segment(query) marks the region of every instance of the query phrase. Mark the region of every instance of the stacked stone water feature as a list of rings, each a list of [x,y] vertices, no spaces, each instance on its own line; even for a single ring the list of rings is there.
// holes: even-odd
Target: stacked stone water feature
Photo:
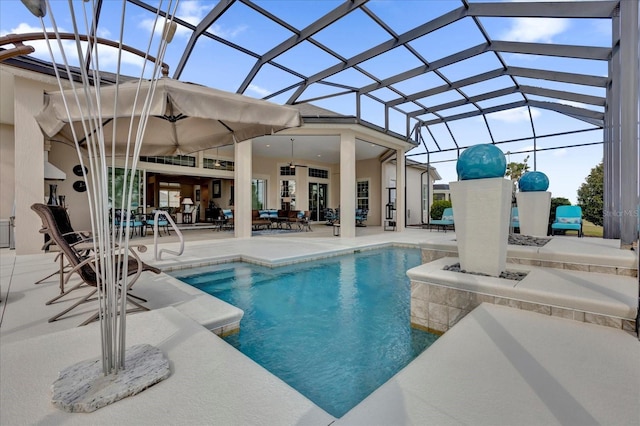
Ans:
[[[551,201],[551,192],[547,191],[549,184],[549,179],[544,173],[537,171],[523,173],[518,183],[519,192],[516,195],[518,209],[520,229],[520,234],[539,237],[547,235],[548,229],[548,223]]]
[[[512,184],[510,180],[505,179],[506,160],[502,151],[494,145],[484,144],[468,148],[459,157],[456,168],[460,181],[450,183],[459,260],[462,270],[498,277],[506,269],[507,248],[511,208],[511,194]]]

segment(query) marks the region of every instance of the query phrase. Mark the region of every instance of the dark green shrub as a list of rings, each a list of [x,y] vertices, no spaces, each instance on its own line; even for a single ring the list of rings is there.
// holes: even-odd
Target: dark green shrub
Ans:
[[[437,220],[442,218],[442,215],[445,208],[449,208],[453,206],[449,200],[436,200],[438,201],[434,201],[431,207],[430,211],[430,215],[431,219],[435,219]]]

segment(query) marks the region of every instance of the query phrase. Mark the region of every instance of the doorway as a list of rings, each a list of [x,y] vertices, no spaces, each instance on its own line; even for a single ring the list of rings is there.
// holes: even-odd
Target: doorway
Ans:
[[[324,213],[327,206],[326,204],[328,189],[328,184],[324,183],[319,183],[309,182],[309,199],[310,221],[324,221],[325,217]]]

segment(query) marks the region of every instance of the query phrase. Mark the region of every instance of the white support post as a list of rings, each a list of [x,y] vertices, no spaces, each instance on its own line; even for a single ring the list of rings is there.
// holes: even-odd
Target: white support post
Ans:
[[[405,205],[406,207],[405,174],[405,158],[403,149],[397,149],[396,152],[396,232],[401,232],[404,230],[406,221],[406,212]]]
[[[41,220],[30,208],[32,204],[45,202],[44,197],[44,137],[33,115],[43,108],[43,89],[31,81],[15,76],[14,96],[15,150],[15,187],[16,217],[15,221],[16,255],[40,253],[44,240],[43,236],[39,232],[42,226]]]
[[[620,24],[621,32],[620,55],[620,87],[625,89],[621,91],[620,101],[621,109],[620,115],[621,121],[620,167],[621,179],[621,215],[620,232],[621,246],[625,248],[630,247],[637,239],[637,209],[639,198],[639,182],[638,178],[639,162],[639,132],[638,128],[639,106],[639,55],[638,51],[639,41],[639,1],[620,1]]]
[[[234,199],[234,232],[236,238],[251,237],[252,226],[251,223],[252,204],[251,191],[252,167],[252,140],[249,140],[234,144],[235,159],[235,169],[234,173],[235,183],[234,188],[235,192]]]
[[[355,134],[352,132],[346,132],[341,134],[340,149],[340,226],[340,236],[344,238],[353,238],[356,234],[355,220],[356,198],[356,161]]]

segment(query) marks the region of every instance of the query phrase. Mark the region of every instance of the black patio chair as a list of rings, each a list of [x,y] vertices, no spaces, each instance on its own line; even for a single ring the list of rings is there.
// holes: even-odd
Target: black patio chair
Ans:
[[[30,207],[40,216],[43,226],[40,232],[48,235],[62,251],[72,268],[64,277],[65,285],[73,274],[77,273],[81,279],[80,283],[66,293],[85,284],[94,288],[90,292],[74,304],[48,320],[50,322],[56,321],[83,303],[95,300],[96,293],[103,290],[99,280],[100,260],[100,255],[94,252],[87,253],[77,250],[65,239],[60,227],[68,218],[66,210],[59,206],[53,206],[37,203]],[[141,261],[131,246],[129,249],[131,254],[126,256],[119,252],[113,255],[115,261],[120,263],[117,269],[121,275],[117,277],[119,288],[120,297],[126,297],[128,302],[136,307],[126,312],[140,311],[149,309],[132,299],[136,298],[143,302],[147,301],[130,294],[130,289],[144,271],[149,271],[158,274],[160,270]],[[130,279],[124,289],[121,283],[124,278],[122,272],[127,261],[127,275]],[[98,311],[79,325],[85,325],[98,319],[100,315]]]

